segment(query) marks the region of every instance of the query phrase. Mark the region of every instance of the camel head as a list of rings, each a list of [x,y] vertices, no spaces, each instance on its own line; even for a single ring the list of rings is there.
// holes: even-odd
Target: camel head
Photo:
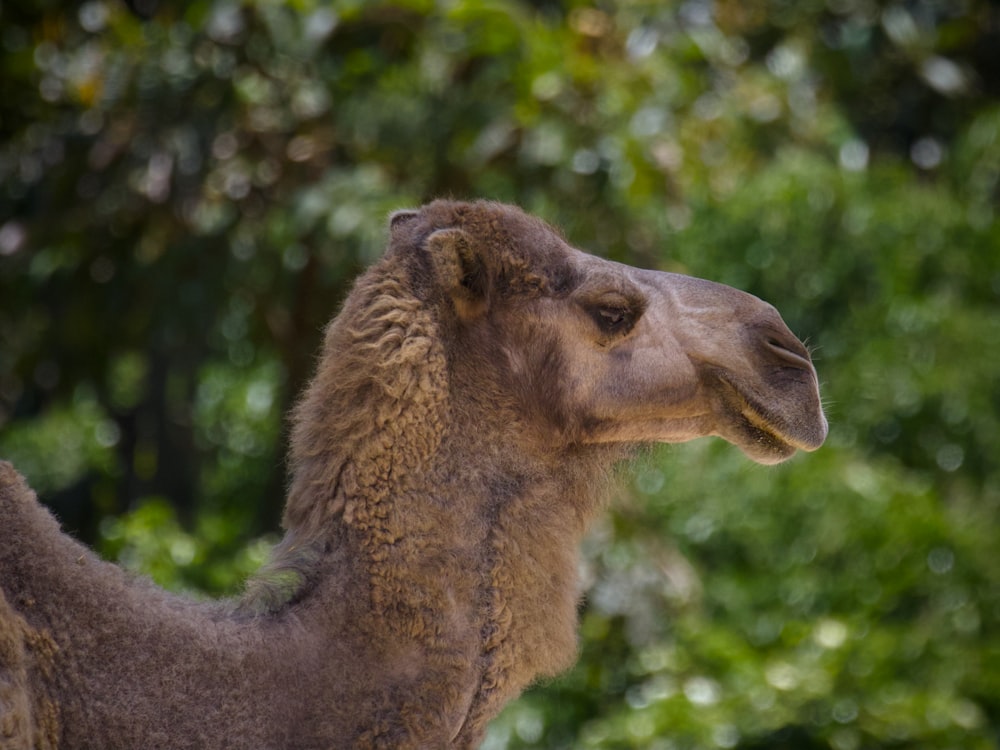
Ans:
[[[793,335],[773,306],[729,286],[674,273],[643,270],[589,255],[568,245],[554,229],[512,207],[486,203],[471,204],[436,202],[416,212],[398,212],[392,218],[393,245],[423,257],[418,276],[432,298],[436,292],[463,359],[480,361],[472,370],[490,379],[491,402],[516,401],[543,433],[569,444],[681,442],[704,436],[721,436],[758,463],[771,464],[819,447],[828,433],[815,372],[808,349]]]

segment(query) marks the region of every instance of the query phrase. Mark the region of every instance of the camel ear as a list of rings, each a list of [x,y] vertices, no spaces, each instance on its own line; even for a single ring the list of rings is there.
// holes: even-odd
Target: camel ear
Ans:
[[[451,298],[456,312],[461,320],[469,320],[481,316],[487,310],[488,273],[482,258],[476,250],[469,235],[459,228],[449,228],[436,231],[427,238],[426,246],[432,262],[437,282]]]
[[[420,212],[416,210],[406,209],[394,211],[389,215],[388,226],[392,244],[402,247],[412,246],[414,239],[411,234],[416,225],[416,219],[420,216]]]
[[[412,209],[402,209],[394,211],[390,214],[389,221],[390,231],[397,230],[401,228],[419,216],[420,211]]]

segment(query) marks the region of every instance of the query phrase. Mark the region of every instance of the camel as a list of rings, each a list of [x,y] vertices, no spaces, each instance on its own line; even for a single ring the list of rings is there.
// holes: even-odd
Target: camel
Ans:
[[[672,273],[638,269],[595,257],[569,246],[557,231],[517,208],[500,204],[440,201],[391,215],[387,253],[360,278],[327,330],[318,368],[291,416],[290,477],[281,542],[242,596],[226,601],[196,601],[169,593],[102,560],[65,534],[9,463],[0,465],[0,749],[250,748],[476,748],[491,717],[533,681],[566,670],[576,658],[577,550],[589,523],[605,502],[616,465],[644,444],[721,436],[759,463],[770,464],[821,446],[828,430],[809,353],[768,303],[720,284]]]

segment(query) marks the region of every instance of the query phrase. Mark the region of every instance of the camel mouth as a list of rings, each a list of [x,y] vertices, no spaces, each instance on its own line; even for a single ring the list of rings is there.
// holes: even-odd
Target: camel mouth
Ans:
[[[811,452],[819,448],[825,440],[827,429],[826,421],[821,412],[819,420],[821,424],[815,434],[808,434],[802,429],[793,429],[788,419],[781,417],[763,406],[744,390],[739,388],[727,378],[723,377],[722,382],[727,392],[724,399],[730,416],[729,428],[721,436],[733,443],[755,462],[763,464],[777,464],[790,458],[798,451]]]

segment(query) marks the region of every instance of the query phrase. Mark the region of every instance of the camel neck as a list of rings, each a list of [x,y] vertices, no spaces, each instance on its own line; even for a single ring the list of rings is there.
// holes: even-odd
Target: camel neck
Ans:
[[[343,662],[345,643],[352,657],[360,654],[385,674],[392,674],[423,702],[436,702],[459,738],[455,747],[475,747],[486,725],[503,704],[540,676],[554,675],[570,665],[576,652],[576,609],[580,592],[577,580],[579,543],[607,485],[606,474],[611,455],[595,457],[589,449],[572,450],[545,458],[517,456],[504,441],[485,443],[466,430],[447,433],[437,453],[448,458],[420,473],[388,473],[385,483],[362,494],[367,503],[346,502],[315,566],[309,593],[290,609],[307,631],[322,630],[338,636],[322,646],[336,652],[318,657]],[[367,470],[346,460],[341,481],[350,483]]]

